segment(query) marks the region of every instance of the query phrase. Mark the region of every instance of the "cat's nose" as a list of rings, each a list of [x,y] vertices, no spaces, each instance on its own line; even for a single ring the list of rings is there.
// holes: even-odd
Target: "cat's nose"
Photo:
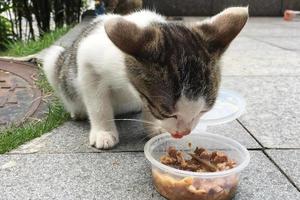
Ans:
[[[186,135],[187,135],[192,131],[190,130],[185,130],[183,131],[179,131],[173,132],[171,133],[172,137],[177,138],[181,138]]]

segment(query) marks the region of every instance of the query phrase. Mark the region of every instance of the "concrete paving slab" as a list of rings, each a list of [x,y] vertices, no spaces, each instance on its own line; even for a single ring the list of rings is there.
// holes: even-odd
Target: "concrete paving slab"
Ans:
[[[296,185],[300,190],[300,149],[296,149],[298,150],[268,150],[266,151],[268,154],[277,164],[288,176]]]
[[[282,18],[272,18],[268,17],[264,18],[254,17],[256,18],[250,18],[245,27],[237,38],[232,43],[223,57],[223,74],[226,75],[247,76],[254,75],[274,75],[278,76],[289,75],[300,75],[300,53],[299,49],[300,28],[299,30],[300,22],[293,22],[289,23],[282,20]],[[203,17],[185,17],[184,22],[189,23],[203,20]]]
[[[21,154],[30,153],[63,153],[96,152],[100,152],[102,151],[89,146],[88,136],[89,130],[89,124],[86,122],[74,122],[70,121],[58,128],[20,147],[8,153],[10,154],[23,153]],[[118,127],[121,137],[119,145],[110,151],[114,152],[127,151],[143,151],[145,142],[149,139],[141,124],[138,122],[133,122],[126,121],[122,122],[118,122]],[[221,134],[228,137],[233,138],[248,148],[261,148],[250,135],[245,131],[241,125],[235,121],[233,122],[208,128],[208,131],[212,133]],[[133,118],[133,116],[129,116],[129,118]],[[134,118],[138,118],[138,114],[137,116]]]
[[[300,136],[299,138],[300,123],[299,119],[300,113],[300,82],[299,77],[273,77],[275,76],[267,77],[260,76],[254,77],[236,77],[233,76],[229,77],[224,77],[222,85],[223,87],[235,90],[244,96],[247,102],[246,113],[239,119],[246,127],[265,147],[274,148],[300,148]]]
[[[250,38],[242,36],[238,36],[232,43],[224,55],[222,60],[223,64],[223,75],[247,76],[268,75],[276,76],[293,75],[300,75],[300,52],[296,52],[285,50],[279,47],[273,45],[271,42],[275,42],[271,39],[266,39],[267,43],[263,41],[259,41],[254,38]],[[281,45],[288,46],[287,38],[279,38],[278,41],[281,41]],[[277,43],[280,45],[280,42]]]
[[[9,153],[58,153],[91,152],[101,152],[101,150],[91,147],[88,140],[89,132],[90,127],[88,122],[77,122],[71,121],[67,122],[58,128],[26,144],[21,146],[15,150],[14,150]],[[120,135],[121,136],[119,145],[110,151],[143,151],[144,145],[148,139],[147,135],[144,130],[143,125],[139,122],[121,121],[117,122]],[[128,118],[137,118],[132,115],[128,115]]]
[[[300,22],[299,20],[289,21],[291,22],[284,21],[282,17],[250,17],[247,23],[240,34],[242,36],[249,36],[258,38],[265,37],[280,37],[284,36],[288,38],[293,37],[299,37],[300,32],[299,27]],[[184,16],[183,21],[187,23],[194,22],[199,22],[209,17],[185,17]]]
[[[250,18],[245,27],[245,28],[242,33],[243,36],[250,36],[259,38],[262,37],[272,37],[285,36],[288,37],[286,38],[299,36],[300,30],[299,31],[299,26],[300,22],[295,20],[296,21],[292,21],[288,22],[283,20],[283,17],[250,17]]]
[[[299,57],[300,53],[300,37],[295,36],[293,37],[289,37],[284,36],[280,37],[266,37],[254,38],[258,41],[260,41],[266,44],[272,45],[272,46],[280,48],[284,50],[292,51],[298,54]]]
[[[207,128],[207,131],[211,133],[218,134],[231,138],[237,141],[243,145],[247,148],[254,149],[252,148],[258,149],[262,147],[252,138],[252,137],[237,121],[233,121],[228,123],[214,126],[211,126]]]
[[[295,200],[300,198],[300,193],[278,170],[270,160],[260,151],[251,151],[251,160],[249,165],[246,169],[242,174],[239,189],[237,194],[235,200],[255,200],[253,199],[262,200],[274,200],[291,199]]]
[[[1,199],[9,200],[26,199],[62,199],[66,200],[85,199],[108,199],[112,200],[125,199],[163,199],[155,192],[151,182],[150,173],[150,169],[147,164],[142,153],[134,154],[130,153],[114,154],[44,154],[9,156],[1,156],[0,161],[0,166],[1,182],[0,187]]]
[[[137,199],[141,200],[156,199],[163,199],[154,189],[151,182],[150,167],[148,163],[145,159],[143,153],[81,153],[77,154],[37,154],[15,155],[4,155],[0,156],[0,188],[1,198],[8,200],[29,199],[108,199],[112,200],[127,199]],[[252,160],[249,166],[242,175],[241,182],[235,200],[267,200],[300,199],[300,194],[277,169],[264,155],[262,152],[251,152]]]

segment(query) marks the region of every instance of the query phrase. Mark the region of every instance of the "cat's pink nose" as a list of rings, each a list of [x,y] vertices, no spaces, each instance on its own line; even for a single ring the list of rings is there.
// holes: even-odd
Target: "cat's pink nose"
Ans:
[[[187,130],[183,131],[178,131],[171,133],[172,137],[177,138],[181,138],[186,135],[187,135],[192,131],[190,130]]]

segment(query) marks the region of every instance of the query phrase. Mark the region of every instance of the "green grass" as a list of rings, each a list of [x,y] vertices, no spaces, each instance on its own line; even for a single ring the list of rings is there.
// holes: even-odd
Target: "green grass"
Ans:
[[[67,120],[69,116],[64,110],[60,103],[54,103],[52,102],[49,106],[48,116],[40,121],[34,122],[36,121],[26,122],[17,128],[13,126],[4,130],[4,132],[0,134],[0,155],[11,150],[26,142],[38,137],[47,132],[48,132],[57,127]]]
[[[65,27],[63,28],[59,28],[49,33],[43,34],[45,35],[41,38],[35,41],[31,40],[27,42],[21,41],[10,43],[6,46],[8,50],[1,52],[0,51],[0,56],[25,56],[37,53],[43,49],[48,47],[67,32],[70,28],[71,27]]]
[[[35,138],[40,136],[45,133],[48,132],[57,127],[66,121],[70,118],[68,113],[64,109],[61,103],[58,98],[53,95],[53,91],[51,87],[47,81],[45,76],[41,68],[41,65],[39,65],[39,77],[37,81],[36,80],[36,85],[42,90],[43,94],[50,95],[51,99],[48,103],[49,107],[48,112],[44,118],[40,120],[33,120],[25,122],[18,126],[13,125],[5,129],[0,130],[0,154],[7,152]],[[44,37],[36,41],[22,42],[17,42],[9,44],[6,52],[0,52],[0,56],[25,56],[37,53],[43,49],[48,47],[56,41],[60,37],[66,33],[70,28],[71,27],[65,28],[58,29],[50,33],[45,34]]]
[[[38,137],[47,132],[48,132],[57,127],[69,119],[69,115],[64,109],[60,101],[54,96],[49,103],[49,109],[46,117],[39,121],[34,121],[26,122],[21,125],[17,127],[16,126],[12,126],[6,129],[0,133],[0,155],[11,150],[26,142]],[[51,87],[48,83],[40,67],[39,68],[39,77],[36,83],[42,90],[44,94],[53,94]]]

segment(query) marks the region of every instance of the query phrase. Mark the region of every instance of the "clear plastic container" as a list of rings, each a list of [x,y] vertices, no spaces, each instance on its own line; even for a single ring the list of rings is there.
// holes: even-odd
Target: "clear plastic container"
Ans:
[[[201,134],[191,134],[179,140],[173,138],[167,133],[156,136],[147,142],[144,149],[145,155],[152,165],[152,172],[153,182],[157,191],[163,196],[171,200],[227,200],[232,198],[236,192],[240,174],[243,169],[247,166],[250,160],[250,156],[247,149],[237,142],[229,138],[222,136],[205,132],[201,132]],[[218,172],[192,172],[176,169],[160,163],[160,157],[166,154],[167,149],[171,146],[177,147],[176,149],[186,152],[191,152],[197,147],[202,147],[210,151],[223,151],[231,159],[237,162],[237,166],[229,170]],[[190,142],[193,146],[188,146]]]
[[[211,110],[202,116],[198,124],[195,129],[195,132],[200,131],[205,131],[208,125],[209,126],[210,126],[222,124],[230,122],[236,119],[241,116],[244,112],[245,111],[246,103],[243,97],[237,93],[231,90],[230,90],[222,88],[220,90],[214,106]]]

